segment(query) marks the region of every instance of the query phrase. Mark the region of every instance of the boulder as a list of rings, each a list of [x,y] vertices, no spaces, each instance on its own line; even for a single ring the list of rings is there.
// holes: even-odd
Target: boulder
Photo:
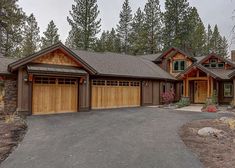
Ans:
[[[212,136],[221,137],[223,133],[223,132],[224,131],[220,130],[210,127],[205,127],[199,130],[198,131],[198,135],[203,136]]]

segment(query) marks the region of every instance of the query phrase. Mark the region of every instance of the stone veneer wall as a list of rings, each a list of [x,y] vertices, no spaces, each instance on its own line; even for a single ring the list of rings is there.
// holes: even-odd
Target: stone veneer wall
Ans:
[[[6,79],[4,83],[5,87],[3,88],[5,88],[4,103],[4,113],[7,114],[11,114],[15,112],[17,108],[17,83],[16,79]]]

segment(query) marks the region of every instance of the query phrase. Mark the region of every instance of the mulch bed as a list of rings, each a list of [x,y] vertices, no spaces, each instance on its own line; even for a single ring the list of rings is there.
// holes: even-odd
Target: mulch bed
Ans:
[[[182,139],[186,145],[188,147],[195,153],[199,156],[200,160],[204,165],[207,168],[230,168],[235,166],[235,131],[230,129],[227,124],[225,124],[218,120],[202,120],[198,121],[194,121],[185,125],[180,129],[179,133]],[[221,137],[217,137],[213,136],[207,137],[202,137],[197,134],[198,130],[205,127],[212,127],[221,130],[222,130],[226,133]]]
[[[5,160],[18,144],[23,138],[26,132],[27,128],[27,124],[20,119],[18,121],[17,119],[14,123],[10,123],[6,124],[4,120],[0,120],[0,163]]]

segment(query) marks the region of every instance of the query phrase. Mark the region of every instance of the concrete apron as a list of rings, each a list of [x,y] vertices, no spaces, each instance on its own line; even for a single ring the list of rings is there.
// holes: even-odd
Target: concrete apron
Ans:
[[[189,106],[176,109],[178,111],[183,111],[198,112],[203,112],[200,110],[204,107],[203,106],[202,104],[193,104]]]

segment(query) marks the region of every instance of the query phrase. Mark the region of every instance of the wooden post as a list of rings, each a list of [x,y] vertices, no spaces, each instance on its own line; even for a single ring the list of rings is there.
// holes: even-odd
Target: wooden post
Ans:
[[[189,97],[189,85],[188,76],[186,79],[186,97]]]
[[[186,79],[184,79],[183,82],[183,96],[186,97],[186,88],[185,90],[186,86]]]
[[[235,79],[233,79],[233,100],[234,104],[232,105],[235,105]]]
[[[210,76],[208,74],[207,85],[207,98],[211,97],[210,96]]]
[[[211,81],[211,98],[213,96],[214,90],[213,85],[214,87],[214,81],[212,77],[210,77]]]

